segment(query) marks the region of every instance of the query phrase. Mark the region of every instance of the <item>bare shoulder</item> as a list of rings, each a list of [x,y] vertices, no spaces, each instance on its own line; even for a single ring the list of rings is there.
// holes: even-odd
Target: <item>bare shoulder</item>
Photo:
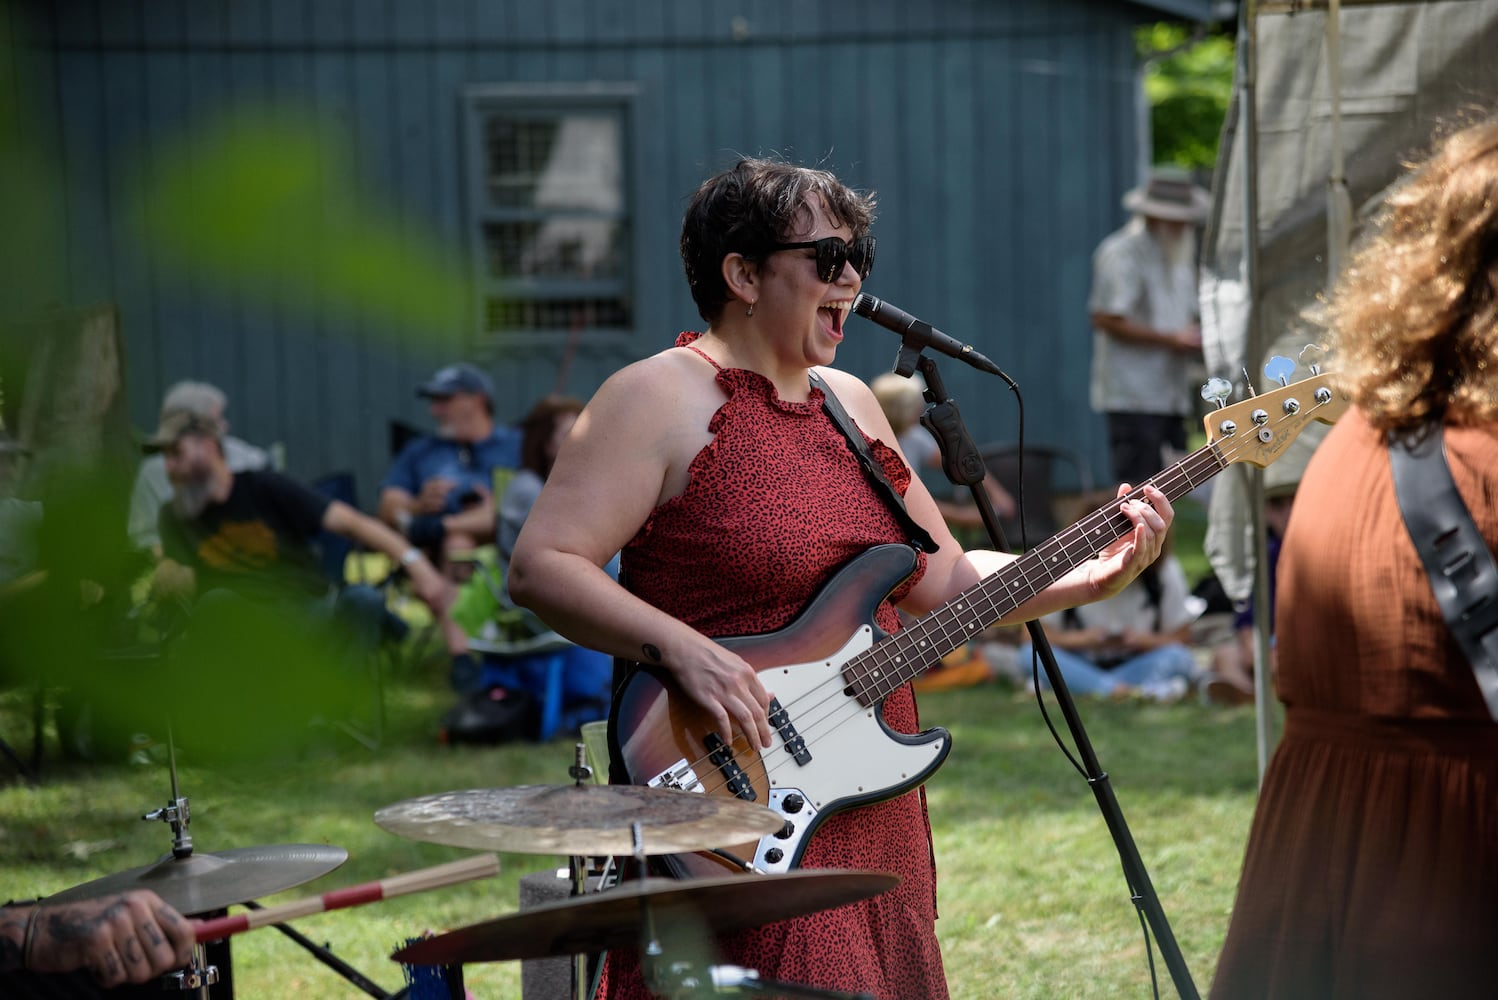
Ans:
[[[707,419],[723,400],[722,392],[716,387],[712,366],[694,353],[675,347],[633,363],[608,377],[588,405],[592,419],[612,425],[629,427],[635,433],[650,427],[670,428],[693,424],[697,414],[707,414],[700,422],[705,429]]]
[[[681,357],[682,351],[674,349],[661,352],[630,364],[612,374],[605,380],[590,404],[613,401],[621,397],[626,398],[640,392],[666,389],[686,372],[686,359]]]

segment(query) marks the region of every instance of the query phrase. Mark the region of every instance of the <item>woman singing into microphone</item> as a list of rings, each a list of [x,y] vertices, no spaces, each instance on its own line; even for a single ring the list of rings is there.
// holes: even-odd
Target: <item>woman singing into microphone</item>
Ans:
[[[706,330],[680,334],[674,347],[626,367],[607,380],[578,419],[519,538],[511,568],[511,595],[567,637],[589,647],[661,668],[722,734],[738,731],[757,747],[771,743],[767,710],[775,683],[714,639],[774,631],[790,622],[839,568],[871,546],[911,541],[893,504],[864,472],[810,377],[814,372],[840,401],[915,522],[937,543],[918,554],[916,571],[877,608],[876,623],[891,634],[901,627],[896,607],[918,616],[974,585],[1013,558],[1003,552],[962,550],[906,461],[871,389],[858,379],[832,367],[848,314],[874,262],[873,198],[849,189],[828,172],[748,158],[703,182],[688,204],[680,241],[686,277]],[[719,938],[721,961],[756,969],[764,978],[887,997],[945,997],[947,992],[935,930],[935,869],[923,794],[916,791],[834,815],[812,835],[803,859],[805,867],[875,869],[901,875],[900,885],[877,898]],[[1145,501],[1121,502],[1132,530],[1023,606],[1015,621],[1115,594],[1157,557],[1174,513],[1164,495],[1148,487]],[[620,951],[609,956],[602,995],[609,998],[648,997],[635,955]],[[882,702],[887,723],[906,733],[919,729],[913,692],[905,684]],[[602,568],[622,550],[621,584]]]

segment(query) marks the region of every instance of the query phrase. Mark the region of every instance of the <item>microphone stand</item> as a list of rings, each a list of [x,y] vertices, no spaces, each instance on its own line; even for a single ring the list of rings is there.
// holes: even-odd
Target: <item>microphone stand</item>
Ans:
[[[1198,1000],[1199,996],[1109,781],[1094,752],[1078,712],[1039,619],[1025,623],[1033,646],[1043,664],[1053,693],[1079,753],[1086,778],[1114,840],[1133,901],[1153,933],[1181,1000]],[[974,499],[987,532],[997,551],[1009,551],[1007,539],[982,483],[986,472],[980,453],[965,426],[955,402],[947,394],[934,362],[920,353],[922,344],[903,340],[894,372],[908,378],[918,366],[926,382],[925,397],[930,404],[920,421],[936,439],[942,456],[944,473],[954,485],[965,485]],[[1016,391],[1018,386],[1003,372],[998,373]]]

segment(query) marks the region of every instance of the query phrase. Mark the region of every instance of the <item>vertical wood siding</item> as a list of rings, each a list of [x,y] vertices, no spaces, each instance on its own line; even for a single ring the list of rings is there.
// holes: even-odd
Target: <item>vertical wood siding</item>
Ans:
[[[463,89],[480,84],[626,82],[638,87],[631,138],[636,330],[627,345],[585,350],[572,360],[563,390],[586,397],[611,370],[667,345],[676,330],[700,325],[680,274],[676,245],[683,201],[704,175],[745,154],[778,152],[800,162],[824,163],[849,182],[880,194],[879,263],[867,289],[981,347],[1025,390],[1029,439],[1078,446],[1102,466],[1101,426],[1086,406],[1090,336],[1085,314],[1092,247],[1124,218],[1118,197],[1133,182],[1135,65],[1130,33],[1139,5],[1085,0],[935,0],[875,0],[856,6],[801,0],[93,0],[33,0],[17,6],[48,79],[52,116],[36,137],[57,156],[66,196],[67,294],[72,303],[117,302],[122,319],[133,421],[148,428],[164,386],[184,376],[210,379],[229,392],[235,431],[255,441],[285,443],[291,471],[308,478],[337,468],[355,471],[366,509],[388,461],[387,420],[427,423],[413,386],[448,357],[415,338],[398,344],[370,332],[376,318],[301,307],[271,292],[218,288],[157,269],[140,247],[127,207],[149,180],[163,149],[235,107],[260,104],[300,107],[335,140],[352,139],[361,179],[403,227],[456,249],[468,246],[460,104]],[[555,383],[561,353],[545,349],[499,351],[477,342],[473,355],[496,375],[501,419],[515,419]],[[976,437],[992,441],[1016,434],[1015,402],[1000,384],[951,361],[941,367]],[[856,318],[838,363],[866,378],[890,368],[898,345],[890,334]]]

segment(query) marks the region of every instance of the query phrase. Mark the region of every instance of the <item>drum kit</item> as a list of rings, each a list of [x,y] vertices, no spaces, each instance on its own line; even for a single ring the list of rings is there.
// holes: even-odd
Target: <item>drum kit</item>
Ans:
[[[866,996],[762,979],[752,968],[706,965],[668,955],[670,929],[690,926],[695,933],[740,930],[865,899],[893,888],[899,877],[879,872],[811,870],[705,879],[618,878],[614,855],[642,873],[650,856],[704,850],[774,833],[783,820],[771,810],[738,800],[675,790],[594,784],[583,745],[578,743],[571,784],[452,791],[403,801],[376,811],[374,821],[385,830],[412,840],[487,851],[569,856],[572,879],[570,895],[501,917],[414,940],[390,956],[407,967],[439,969],[447,995],[463,997],[461,969],[465,964],[570,957],[573,993],[580,1000],[591,995],[590,961],[611,949],[638,948],[647,985],[659,998],[752,994],[840,999]],[[160,996],[164,990],[195,994],[203,1000],[233,1000],[228,937],[257,927],[275,926],[372,997],[414,999],[411,985],[391,994],[287,926],[295,917],[494,875],[499,865],[492,853],[268,908],[255,903],[257,898],[291,889],[330,873],[348,858],[341,848],[293,843],[200,853],[193,848],[188,800],[178,793],[175,757],[169,747],[172,799],[141,818],[167,822],[172,828],[172,850],[155,863],[86,882],[44,899],[41,905],[97,898],[137,889],[150,889],[193,921],[197,942],[190,965],[145,986],[110,990],[107,996]],[[250,908],[247,915],[226,916],[235,904]],[[93,995],[42,991],[35,995]]]

